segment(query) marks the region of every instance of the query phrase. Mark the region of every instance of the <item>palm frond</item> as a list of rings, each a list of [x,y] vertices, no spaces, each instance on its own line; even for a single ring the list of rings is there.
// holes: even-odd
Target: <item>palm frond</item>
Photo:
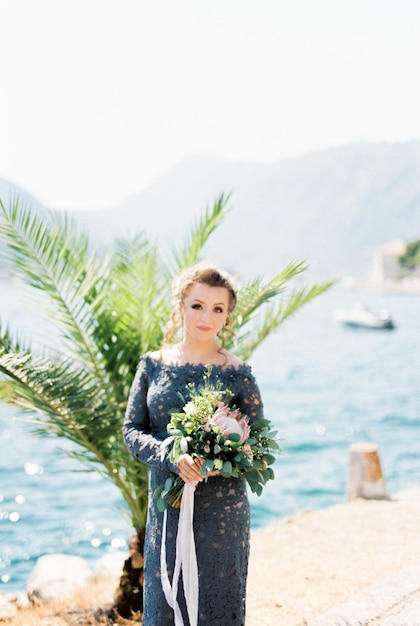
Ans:
[[[37,428],[41,431],[67,438],[89,449],[94,447],[93,440],[100,444],[111,434],[111,429],[116,427],[110,420],[115,411],[115,407],[111,407],[98,389],[86,370],[76,369],[71,359],[54,362],[50,357],[34,357],[28,352],[17,353],[9,352],[0,355],[0,372],[8,377],[0,383],[0,398],[8,403],[35,414],[43,415],[43,419],[36,422]],[[100,419],[94,419],[95,413],[100,413]]]
[[[178,271],[196,263],[203,248],[210,236],[218,226],[222,220],[229,211],[228,205],[232,194],[227,194],[221,193],[211,207],[207,207],[203,215],[190,232],[187,242],[178,254],[175,250],[173,255],[176,267]]]
[[[48,213],[37,214],[29,207],[21,206],[16,198],[8,210],[0,200],[0,239],[5,245],[1,247],[1,257],[26,283],[43,297],[47,296],[53,305],[46,312],[62,330],[70,348],[76,347],[75,353],[78,358],[82,357],[84,364],[98,374],[101,372],[101,355],[92,339],[92,329],[94,322],[92,315],[92,294],[95,294],[96,305],[103,301],[105,290],[106,263],[102,262],[100,267],[94,255],[89,250],[89,242],[87,236],[79,233],[74,222],[67,217]]]
[[[121,327],[127,332],[135,331],[139,341],[139,347],[142,354],[151,349],[156,349],[160,344],[162,336],[162,327],[165,322],[170,310],[170,287],[171,275],[160,259],[157,247],[143,238],[135,237],[131,240],[125,240],[117,243],[124,246],[123,258],[116,249],[116,262],[113,269],[117,284],[123,291],[120,301],[124,303],[124,311],[121,320]]]
[[[258,277],[242,286],[239,292],[237,305],[233,324],[242,327],[249,323],[260,309],[260,307],[266,304],[284,292],[286,285],[300,274],[308,268],[304,261],[296,261],[289,264],[279,273],[268,282],[264,282],[262,278]]]
[[[26,342],[24,337],[19,335],[16,331],[12,333],[8,325],[4,323],[0,317],[0,354],[5,354],[11,352],[30,352],[30,347]]]
[[[254,319],[252,324],[242,325],[235,341],[235,352],[242,359],[246,361],[252,354],[259,345],[271,334],[288,318],[303,306],[329,289],[333,286],[334,281],[329,281],[320,284],[293,290],[279,302],[266,302],[264,311],[262,306],[259,312],[258,319]],[[233,343],[232,339],[229,343]]]
[[[137,493],[136,488],[147,484],[147,470],[145,466],[140,466],[124,445],[121,434],[121,430],[124,408],[114,404],[104,391],[100,392],[87,371],[75,369],[72,359],[56,362],[46,357],[33,358],[29,352],[18,353],[6,352],[5,348],[7,341],[3,340],[0,352],[0,372],[7,377],[0,381],[0,400],[19,408],[29,415],[29,422],[35,433],[42,435],[54,435],[71,441],[77,447],[63,450],[71,457],[75,458],[94,470],[99,471],[117,486],[128,505],[132,517],[133,525],[144,522],[146,507],[144,502],[147,492]]]
[[[97,314],[97,326],[94,333],[95,340],[103,353],[110,382],[121,401],[127,399],[130,386],[141,354],[158,348],[162,339],[162,330],[168,316],[170,305],[168,272],[161,262],[155,246],[139,234],[131,239],[121,239],[116,242],[111,265],[111,278],[108,286],[107,305]]]

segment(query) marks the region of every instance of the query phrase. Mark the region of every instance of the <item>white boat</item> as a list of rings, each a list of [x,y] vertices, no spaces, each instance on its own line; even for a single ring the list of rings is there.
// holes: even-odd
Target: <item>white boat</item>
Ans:
[[[395,329],[395,324],[390,314],[386,309],[382,309],[377,312],[372,311],[363,305],[356,305],[349,308],[338,308],[333,311],[333,319],[336,321],[348,326],[375,329]]]

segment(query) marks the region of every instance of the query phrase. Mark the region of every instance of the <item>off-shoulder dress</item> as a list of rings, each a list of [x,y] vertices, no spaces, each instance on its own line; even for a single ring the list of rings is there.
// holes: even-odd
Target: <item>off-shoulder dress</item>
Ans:
[[[177,473],[177,467],[170,462],[167,454],[162,458],[160,443],[167,435],[170,408],[183,409],[179,392],[186,398],[186,385],[191,382],[200,385],[205,371],[205,365],[167,365],[149,353],[141,358],[130,393],[123,430],[125,444],[139,460],[149,466],[149,497],[144,554],[145,560],[144,605],[143,626],[174,626],[174,615],[165,598],[160,580],[160,555],[163,515],[158,509],[152,494],[156,487],[164,483],[167,477]],[[245,600],[249,545],[250,512],[245,479],[228,478],[213,476],[196,486],[193,524],[199,576],[199,626],[243,626],[245,622]],[[218,380],[234,394],[233,403],[253,421],[262,417],[263,406],[257,383],[248,364],[244,363],[236,367],[212,366],[211,381]],[[175,544],[180,510],[168,507],[166,548],[169,576],[172,580],[175,559]],[[184,624],[189,624],[181,584],[178,600],[183,614]]]

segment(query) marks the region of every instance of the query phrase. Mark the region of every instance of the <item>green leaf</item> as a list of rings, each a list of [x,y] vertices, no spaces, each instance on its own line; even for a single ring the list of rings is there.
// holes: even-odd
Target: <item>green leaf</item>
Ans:
[[[162,513],[167,509],[167,503],[163,498],[159,498],[157,501],[157,506],[158,510]]]
[[[213,470],[215,465],[215,461],[212,459],[207,459],[203,464],[201,468],[201,474],[204,475],[208,472],[214,471]]]
[[[265,453],[264,455],[264,459],[267,464],[270,465],[276,462],[276,457],[268,453]]]
[[[169,491],[169,490],[172,486],[173,482],[173,478],[169,477],[171,478],[167,478],[164,484],[164,489],[165,491]]]
[[[232,473],[232,463],[229,461],[225,461],[221,470],[221,474],[224,476],[229,477]]]
[[[164,489],[165,486],[164,485],[160,485],[154,490],[153,495],[153,497],[157,499],[161,494]]]
[[[247,441],[246,443],[251,446],[257,445],[258,441],[256,438],[252,437],[250,437]]]
[[[228,205],[230,198],[230,194],[222,194],[216,200],[211,208],[208,206],[203,216],[197,223],[190,233],[189,239],[182,250],[178,253],[174,252],[175,265],[178,270],[189,266],[197,262],[199,255],[210,236],[214,231],[228,211]]]

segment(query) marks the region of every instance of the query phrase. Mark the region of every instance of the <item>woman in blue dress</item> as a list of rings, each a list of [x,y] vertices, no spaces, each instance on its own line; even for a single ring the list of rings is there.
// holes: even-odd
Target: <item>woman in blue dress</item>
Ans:
[[[198,571],[198,626],[244,626],[246,585],[249,550],[250,515],[245,478],[224,478],[214,471],[206,481],[200,472],[203,460],[183,453],[176,464],[170,461],[168,454],[162,455],[161,443],[167,436],[170,409],[183,410],[181,394],[185,395],[187,384],[194,383],[199,388],[207,365],[211,365],[211,382],[218,381],[233,393],[233,404],[252,421],[262,417],[262,404],[259,389],[250,367],[223,347],[223,333],[229,330],[229,318],[235,308],[237,297],[236,289],[229,275],[212,265],[199,264],[182,272],[174,284],[174,306],[161,351],[147,353],[140,360],[129,398],[123,430],[126,444],[139,461],[149,466],[149,500],[144,551],[145,565],[143,626],[173,626],[175,622],[173,610],[166,601],[161,578],[161,548],[163,517],[153,496],[153,491],[169,477],[179,475],[188,484],[196,484],[193,525]],[[176,555],[176,540],[180,510],[168,506],[166,526],[166,556],[169,579],[172,580]],[[178,599],[184,625],[190,625],[181,580]],[[173,340],[182,328],[182,341]]]

